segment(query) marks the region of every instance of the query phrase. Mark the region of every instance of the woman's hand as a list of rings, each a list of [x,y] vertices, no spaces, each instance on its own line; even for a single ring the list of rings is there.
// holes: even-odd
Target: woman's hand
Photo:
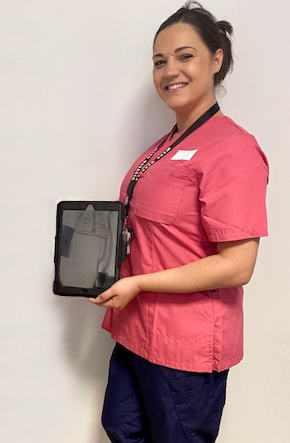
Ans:
[[[138,284],[138,280],[137,276],[128,277],[122,278],[115,283],[107,290],[102,293],[95,299],[89,298],[88,300],[92,303],[100,306],[122,310],[141,290]]]

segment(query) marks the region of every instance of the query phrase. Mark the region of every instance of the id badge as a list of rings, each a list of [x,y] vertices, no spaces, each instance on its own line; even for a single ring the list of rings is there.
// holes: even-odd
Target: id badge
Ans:
[[[133,230],[127,226],[123,228],[123,239],[126,244],[126,249],[127,255],[130,254],[130,243],[133,237]]]

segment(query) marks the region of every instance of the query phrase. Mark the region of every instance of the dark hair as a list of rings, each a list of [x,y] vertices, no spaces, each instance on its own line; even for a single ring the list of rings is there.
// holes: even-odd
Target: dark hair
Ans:
[[[203,8],[201,4],[195,1],[187,1],[185,5],[168,18],[159,28],[154,38],[153,47],[154,47],[157,36],[162,30],[176,23],[186,23],[192,25],[203,41],[212,55],[213,55],[219,47],[223,50],[223,60],[221,68],[218,72],[214,74],[214,86],[219,85],[225,77],[229,70],[233,70],[233,65],[232,44],[227,34],[232,35],[233,33],[233,26],[228,22],[223,20],[219,21],[207,10]]]

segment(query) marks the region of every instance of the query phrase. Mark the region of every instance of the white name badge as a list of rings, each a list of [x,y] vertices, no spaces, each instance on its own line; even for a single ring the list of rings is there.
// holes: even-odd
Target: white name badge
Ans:
[[[194,150],[179,150],[172,158],[171,156],[171,160],[190,160],[198,150],[198,149]]]

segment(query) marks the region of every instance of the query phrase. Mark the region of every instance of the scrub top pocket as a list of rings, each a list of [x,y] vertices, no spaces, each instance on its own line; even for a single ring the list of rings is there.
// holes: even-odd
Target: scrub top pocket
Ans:
[[[173,162],[169,163],[168,162],[160,165],[153,170],[146,172],[136,185],[136,198],[134,208],[134,215],[153,221],[168,224],[172,224],[176,218],[181,201],[182,202],[184,191],[189,173],[188,168],[184,165],[178,165],[178,168]]]

